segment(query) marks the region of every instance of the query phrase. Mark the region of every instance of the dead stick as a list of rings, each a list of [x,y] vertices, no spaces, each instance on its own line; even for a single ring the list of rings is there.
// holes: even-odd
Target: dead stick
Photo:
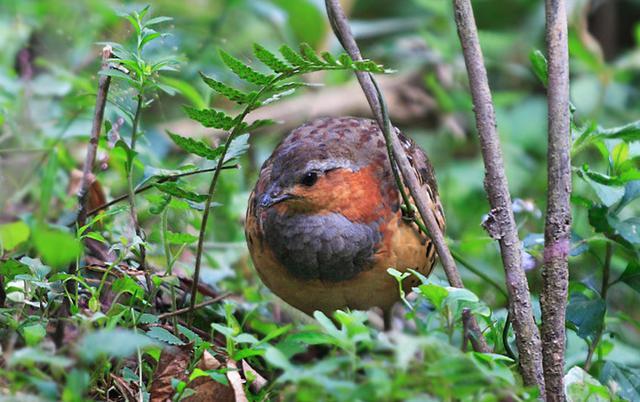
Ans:
[[[471,3],[469,0],[453,0],[455,19],[467,70],[476,119],[477,127],[485,169],[484,187],[492,208],[490,213],[491,225],[486,225],[491,236],[499,241],[509,299],[509,307],[518,348],[520,369],[526,385],[537,385],[544,394],[544,380],[543,376],[540,337],[533,315],[527,278],[523,268],[520,244],[512,207],[496,123],[494,109]]]
[[[98,89],[90,139],[87,150],[80,187],[78,195],[79,209],[77,221],[79,227],[84,226],[87,215],[87,203],[89,191],[91,185],[95,179],[93,175],[93,168],[95,161],[107,99],[111,78],[109,75],[101,75],[99,79]],[[101,70],[109,69],[108,60],[111,56],[111,46],[105,46],[102,50],[102,65]]]
[[[392,143],[393,157],[397,164],[407,188],[408,188],[420,215],[434,243],[449,282],[454,287],[463,288],[464,286],[450,251],[446,243],[433,212],[433,202],[426,193],[421,191],[421,187],[417,177],[405,153],[397,135],[391,135]],[[359,49],[352,34],[345,16],[338,0],[325,0],[326,7],[333,30],[345,49],[352,59],[357,60],[362,59]],[[356,75],[381,130],[385,130],[384,120],[373,77],[368,73],[356,72]],[[469,330],[478,341],[473,345],[478,347],[478,351],[487,352],[491,350],[483,336],[475,317],[470,316],[467,320]]]
[[[565,349],[565,318],[568,287],[568,257],[570,246],[571,212],[570,202],[571,186],[570,139],[569,70],[566,6],[564,0],[546,0],[546,34],[548,65],[548,142],[547,163],[548,177],[547,210],[545,224],[545,240],[543,276],[543,288],[541,294],[543,362],[548,401],[564,401],[563,373]]]

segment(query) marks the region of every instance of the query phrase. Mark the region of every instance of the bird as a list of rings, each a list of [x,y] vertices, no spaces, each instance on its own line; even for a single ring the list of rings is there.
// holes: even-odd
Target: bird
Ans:
[[[383,134],[375,120],[346,116],[317,118],[294,129],[284,137],[261,168],[257,182],[249,197],[245,225],[246,241],[253,264],[263,283],[277,296],[288,304],[311,316],[317,309],[330,317],[338,309],[363,310],[378,307],[384,312],[385,322],[391,309],[401,296],[399,284],[387,271],[390,267],[404,273],[411,269],[425,276],[431,274],[436,258],[435,247],[431,238],[422,232],[406,213],[391,167]],[[439,227],[444,230],[445,220],[433,168],[425,152],[395,127],[410,163],[420,181],[422,190],[427,192]],[[417,276],[412,275],[402,282],[403,290],[408,293],[420,283]]]

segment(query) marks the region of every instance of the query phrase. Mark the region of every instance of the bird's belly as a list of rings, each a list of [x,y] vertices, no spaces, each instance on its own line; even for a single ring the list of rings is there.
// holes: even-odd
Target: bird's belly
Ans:
[[[366,309],[376,306],[388,310],[399,298],[398,282],[386,271],[390,266],[401,272],[414,269],[425,275],[429,274],[433,265],[433,255],[428,255],[429,240],[417,232],[414,226],[403,222],[398,213],[383,229],[383,236],[386,230],[389,236],[380,243],[380,248],[372,257],[372,263],[369,269],[359,272],[351,278],[342,280],[303,279],[293,274],[281,264],[269,247],[252,247],[250,251],[258,273],[265,284],[279,297],[292,306],[308,314],[312,314],[316,309],[328,314],[338,309]],[[405,291],[410,291],[418,282],[416,277],[405,279],[404,285]]]

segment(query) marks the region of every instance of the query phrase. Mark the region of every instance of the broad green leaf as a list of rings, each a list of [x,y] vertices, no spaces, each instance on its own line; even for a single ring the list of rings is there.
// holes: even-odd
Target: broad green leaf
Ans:
[[[82,252],[82,246],[79,240],[70,233],[57,228],[49,227],[41,225],[34,231],[33,236],[35,247],[42,259],[46,264],[56,268],[60,268],[76,260]]]
[[[582,402],[586,401],[591,402],[607,402],[611,400],[608,388],[600,383],[580,367],[575,366],[570,369],[564,378],[565,393],[567,398],[567,402]]]
[[[131,330],[119,328],[112,330],[108,330],[104,329],[92,332],[83,337],[81,341],[77,343],[76,348],[77,354],[84,360],[90,362],[101,356],[112,358],[125,358],[133,354],[138,350],[147,348],[156,344],[152,339],[141,333],[137,333]]]
[[[11,281],[17,275],[22,275],[27,274],[31,271],[28,266],[18,261],[11,259],[6,261],[0,262],[0,275],[6,278],[7,281]]]
[[[447,289],[441,286],[436,285],[431,283],[427,283],[419,286],[418,288],[421,295],[428,299],[431,304],[437,309],[441,309],[443,305],[443,301],[445,300],[449,293]]]
[[[629,401],[636,401],[640,400],[640,369],[632,367],[619,363],[611,361],[607,361],[601,372],[600,379],[602,383],[609,384],[613,383],[614,387],[618,390],[617,394]]]
[[[629,286],[634,290],[640,293],[640,264],[636,261],[630,261],[625,270],[621,276],[620,276],[619,280],[625,283]]]
[[[46,351],[35,348],[26,347],[18,349],[11,355],[7,362],[9,367],[31,367],[37,364],[42,364],[63,370],[74,363],[71,359],[61,356],[55,356]]]
[[[124,276],[117,279],[111,284],[111,289],[115,294],[126,293],[137,296],[137,298],[142,299],[144,296],[144,289],[133,279],[129,276]]]
[[[30,231],[29,226],[22,221],[11,222],[13,223],[0,224],[0,250],[10,251],[14,249],[19,245],[25,242],[29,239]]]
[[[193,243],[197,241],[199,237],[186,233],[178,233],[167,231],[165,234],[166,239],[169,244],[178,244],[180,245]]]
[[[198,109],[202,109],[207,107],[207,102],[199,92],[192,84],[186,81],[177,78],[162,76],[160,78],[160,82],[165,85],[170,87],[177,91],[188,100],[191,102],[194,107]]]
[[[164,328],[155,326],[145,333],[151,338],[173,345],[184,345],[184,342]]]
[[[292,368],[292,365],[287,358],[281,351],[274,347],[268,347],[263,357],[272,365],[279,368],[286,370]]]
[[[227,131],[233,128],[237,120],[223,112],[212,109],[196,109],[186,106],[183,108],[189,117],[201,123],[204,127],[221,129]]]
[[[200,73],[200,75],[204,82],[213,90],[232,101],[241,104],[249,102],[253,96],[250,95],[225,84],[212,78]]]
[[[35,323],[22,327],[21,331],[24,338],[26,344],[31,347],[35,346],[40,343],[40,342],[46,335],[46,331],[43,325],[39,323]]]
[[[185,199],[190,201],[199,202],[205,202],[208,198],[206,194],[199,194],[186,190],[181,187],[175,182],[167,182],[163,183],[155,183],[154,186],[159,190],[165,193],[175,197]]]
[[[606,303],[599,297],[590,298],[582,293],[576,292],[571,294],[569,302],[567,306],[566,315],[567,321],[573,325],[578,336],[586,340],[593,341],[602,328],[606,309]]]
[[[283,73],[291,71],[293,68],[280,59],[275,55],[262,46],[258,44],[254,44],[254,54],[261,62],[267,66],[272,70],[277,73]]]
[[[177,134],[167,131],[168,134],[172,140],[175,144],[186,152],[192,154],[211,160],[215,160],[219,157],[221,153],[220,149],[215,149],[211,147],[203,141],[181,136]]]
[[[636,121],[622,126],[606,129],[599,128],[596,133],[595,136],[599,138],[608,139],[621,139],[628,142],[636,141],[640,140],[640,121]]]
[[[263,86],[269,84],[275,76],[261,73],[255,70],[223,50],[220,49],[219,53],[224,63],[240,78],[256,85]]]

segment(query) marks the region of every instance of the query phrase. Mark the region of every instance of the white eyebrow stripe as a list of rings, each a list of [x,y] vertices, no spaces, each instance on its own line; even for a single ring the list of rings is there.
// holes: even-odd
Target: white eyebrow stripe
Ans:
[[[340,168],[346,168],[356,172],[360,168],[351,161],[341,158],[336,159],[312,160],[308,162],[305,166],[305,172],[312,170],[325,171]]]

